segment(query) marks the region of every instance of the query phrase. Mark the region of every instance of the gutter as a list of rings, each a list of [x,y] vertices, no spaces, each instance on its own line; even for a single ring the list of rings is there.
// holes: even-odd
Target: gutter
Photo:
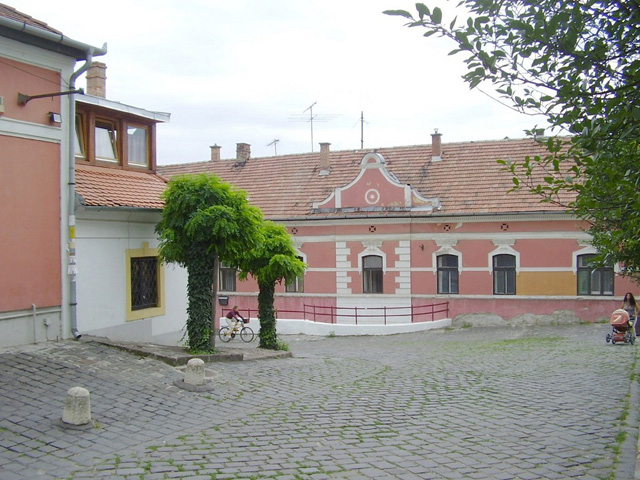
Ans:
[[[37,39],[49,43],[53,46],[59,45],[69,50],[73,50],[76,60],[87,60],[87,54],[90,50],[92,56],[101,56],[107,54],[107,47],[105,42],[102,48],[94,47],[72,39],[60,33],[58,33],[5,17],[0,17],[0,26],[8,29],[12,31],[17,35],[23,35],[27,37],[19,40],[28,43],[33,43]],[[38,46],[46,48],[41,41]],[[32,42],[28,41],[28,37],[32,37]]]

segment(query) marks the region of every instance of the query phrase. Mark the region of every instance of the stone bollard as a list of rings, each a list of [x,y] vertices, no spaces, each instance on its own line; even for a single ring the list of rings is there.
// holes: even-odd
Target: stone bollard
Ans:
[[[206,383],[204,361],[198,358],[193,358],[188,361],[185,373],[184,383],[191,385],[203,385]]]
[[[62,422],[74,425],[83,425],[89,423],[91,419],[90,392],[86,389],[81,387],[71,387],[68,391],[65,401]]]

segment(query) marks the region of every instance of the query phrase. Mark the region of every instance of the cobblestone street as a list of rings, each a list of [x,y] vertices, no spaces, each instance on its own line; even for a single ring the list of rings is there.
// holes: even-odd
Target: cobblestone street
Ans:
[[[172,382],[182,377],[181,369],[93,342],[62,342],[0,353],[0,378],[3,387],[0,408],[0,477],[4,480],[41,478],[62,479],[296,479],[633,479],[637,452],[638,414],[638,346],[606,344],[609,324],[549,327],[471,328],[379,337],[286,337],[294,358],[206,364],[216,388],[200,393],[178,389]],[[72,427],[61,422],[66,391],[76,385],[90,390],[93,422],[85,427]]]

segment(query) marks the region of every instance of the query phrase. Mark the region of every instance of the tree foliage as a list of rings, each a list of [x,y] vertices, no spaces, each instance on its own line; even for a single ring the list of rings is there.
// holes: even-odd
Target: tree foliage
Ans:
[[[184,175],[173,178],[168,184],[163,196],[165,204],[160,222],[155,227],[160,239],[160,256],[164,261],[186,267],[188,274],[188,316],[187,323],[188,345],[191,351],[211,351],[214,347],[215,336],[213,319],[215,315],[214,291],[215,267],[217,261],[226,261],[233,265],[244,252],[256,246],[258,228],[262,221],[262,212],[248,203],[244,192],[233,188],[213,175],[202,174],[198,175]]]
[[[258,314],[260,321],[260,347],[275,350],[279,349],[276,327],[276,314],[274,306],[275,285],[287,278],[295,278],[303,275],[306,266],[298,257],[290,235],[283,226],[265,220],[260,227],[258,244],[256,248],[245,251],[239,262],[240,270],[241,268],[240,279],[245,279],[250,275],[255,278],[259,286],[258,305]]]
[[[550,138],[546,141],[549,151],[547,156],[503,165],[513,173],[515,188],[528,188],[548,201],[558,201],[567,191],[573,199],[564,205],[579,218],[586,220],[601,262],[619,263],[626,274],[637,274],[640,269],[640,245],[637,238],[640,227],[640,206],[637,199],[640,177],[640,0],[460,0],[456,10],[464,19],[445,19],[441,7],[417,3],[415,14],[402,10],[389,10],[384,13],[407,18],[409,27],[426,29],[424,36],[442,36],[455,44],[453,52],[465,55],[466,72],[463,77],[471,88],[490,83],[498,95],[523,113],[545,115],[552,131],[565,139]]]

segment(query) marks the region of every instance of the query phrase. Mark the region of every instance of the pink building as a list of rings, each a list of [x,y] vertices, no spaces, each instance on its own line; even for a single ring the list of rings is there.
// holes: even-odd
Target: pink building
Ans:
[[[261,208],[267,218],[287,226],[302,259],[309,265],[303,279],[291,279],[280,286],[276,300],[279,318],[303,318],[325,321],[353,322],[355,309],[384,312],[385,321],[406,321],[413,312],[413,321],[421,321],[420,309],[435,303],[447,303],[449,318],[471,319],[480,314],[511,321],[517,317],[568,316],[590,322],[606,316],[619,305],[622,294],[635,288],[630,281],[617,275],[614,267],[598,270],[590,267],[589,258],[595,253],[581,223],[558,206],[545,203],[525,191],[509,192],[513,184],[509,173],[501,170],[497,160],[519,160],[544,153],[544,147],[534,139],[527,139],[441,144],[441,134],[433,134],[430,145],[330,152],[330,144],[321,144],[321,152],[251,159],[249,144],[238,144],[235,158],[221,159],[219,146],[212,147],[211,161],[158,167],[164,175],[211,172],[246,192],[251,203]],[[254,282],[237,282],[233,270],[221,270],[221,293],[230,303],[255,311],[257,287]]]

